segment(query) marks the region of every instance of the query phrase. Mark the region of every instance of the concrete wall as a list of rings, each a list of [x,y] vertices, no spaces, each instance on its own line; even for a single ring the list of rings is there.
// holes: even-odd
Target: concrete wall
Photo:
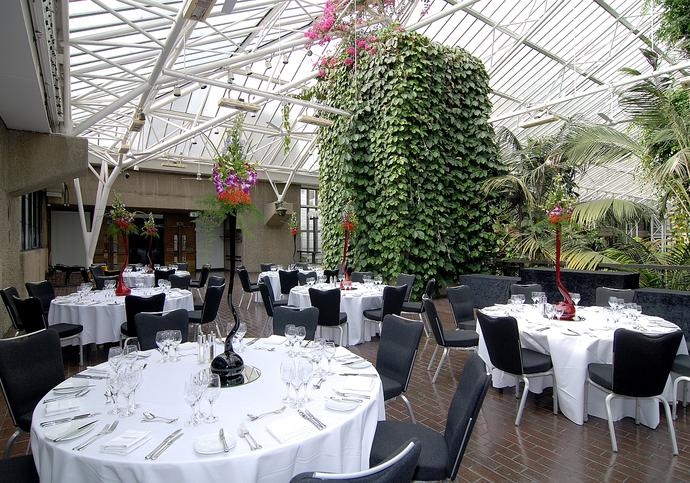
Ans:
[[[0,120],[0,287],[15,286],[24,294],[24,282],[44,279],[48,261],[48,252],[46,248],[21,252],[21,195],[71,180],[75,176],[83,176],[87,169],[87,140],[61,136],[9,130]],[[3,306],[0,310],[0,338],[11,325],[6,311]],[[47,247],[48,234],[44,224],[42,241]]]

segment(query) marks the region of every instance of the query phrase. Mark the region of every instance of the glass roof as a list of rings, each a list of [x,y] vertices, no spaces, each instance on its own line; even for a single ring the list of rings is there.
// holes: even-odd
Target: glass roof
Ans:
[[[71,119],[66,131],[89,138],[92,157],[111,163],[141,163],[148,168],[161,168],[161,163],[183,162],[188,170],[207,174],[215,146],[237,110],[217,106],[220,98],[229,97],[261,105],[259,112],[245,116],[245,134],[252,147],[251,155],[263,174],[317,176],[315,126],[298,122],[298,116],[315,113],[313,106],[291,103],[292,147],[287,155],[283,154],[282,106],[284,94],[295,94],[316,80],[313,65],[325,48],[306,49],[304,31],[320,16],[324,4],[319,0],[237,0],[228,15],[222,12],[224,1],[217,0],[206,21],[185,20],[179,13],[186,3],[178,0],[80,0],[69,2],[70,86]],[[402,24],[446,45],[464,48],[484,62],[491,79],[494,125],[506,126],[522,138],[555,132],[560,122],[524,129],[519,124],[545,112],[564,118],[576,117],[599,123],[623,122],[616,100],[617,84],[628,78],[619,69],[630,66],[644,73],[652,71],[639,49],[656,50],[661,60],[659,68],[671,67],[677,62],[663,45],[657,45],[653,34],[659,12],[654,3],[637,0],[476,0],[460,2],[453,0],[432,0],[427,14],[423,16],[424,2],[413,2]],[[621,195],[645,201],[654,198],[651,188],[638,186],[635,160],[624,160],[614,167],[592,169],[580,182],[584,197]],[[134,112],[144,112],[147,121],[140,132],[128,131]],[[129,154],[120,154],[122,143],[129,147]]]

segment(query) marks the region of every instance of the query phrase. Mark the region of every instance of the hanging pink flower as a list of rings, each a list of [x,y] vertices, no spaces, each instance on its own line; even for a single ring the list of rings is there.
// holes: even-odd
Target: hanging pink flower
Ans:
[[[349,57],[347,57],[343,60],[343,64],[347,66],[351,66],[354,62],[353,58]]]

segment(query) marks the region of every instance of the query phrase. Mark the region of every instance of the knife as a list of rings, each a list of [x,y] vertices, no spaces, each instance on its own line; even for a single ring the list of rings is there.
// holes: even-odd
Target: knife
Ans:
[[[345,397],[352,397],[366,399],[370,399],[371,396],[369,395],[351,392],[340,392],[339,394]]]
[[[303,411],[299,410],[298,409],[298,414],[313,425],[319,430],[320,430],[324,429],[313,419],[306,415]]]
[[[258,338],[254,338],[254,339],[247,343],[246,346],[250,346],[257,342],[260,339]]]
[[[228,444],[224,435],[224,431],[222,427],[219,431],[219,438],[222,443],[224,452],[226,452],[226,453],[230,451]]]
[[[340,373],[339,376],[352,376],[371,377],[378,377],[378,374],[360,373]]]
[[[76,416],[41,422],[40,425],[42,427],[52,426],[54,425],[81,419],[98,416],[101,413],[88,413],[86,414],[76,415]]]
[[[166,442],[165,442],[161,448],[157,450],[156,454],[152,455],[149,459],[151,460],[155,460],[176,441],[183,436],[184,433],[179,433],[171,439]]]
[[[363,401],[362,399],[358,399],[345,397],[338,397],[333,396],[329,397],[329,399],[334,401],[345,402],[349,402],[362,403]]]
[[[326,425],[322,422],[307,409],[305,409],[305,413],[310,417],[318,424],[323,428],[321,429],[326,429]]]
[[[81,378],[92,379],[101,380],[109,378],[106,376],[101,376],[84,374],[76,374],[71,377],[77,378]]]
[[[58,442],[63,441],[70,438],[82,430],[95,424],[99,421],[95,420],[79,427],[72,431],[64,435],[59,437],[52,440],[54,442]]]
[[[178,429],[165,438],[155,449],[145,456],[145,459],[154,459],[153,457],[155,454],[157,452],[165,446],[169,441],[178,436],[182,433],[182,429]]]

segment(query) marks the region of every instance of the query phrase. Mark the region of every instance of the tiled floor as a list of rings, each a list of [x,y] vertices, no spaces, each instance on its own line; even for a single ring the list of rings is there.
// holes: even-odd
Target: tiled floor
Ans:
[[[690,481],[690,411],[681,410],[675,425],[680,455],[672,457],[665,418],[656,430],[637,425],[629,418],[615,423],[620,453],[611,453],[606,421],[593,417],[583,426],[576,425],[562,415],[553,416],[551,394],[536,395],[530,394],[521,426],[517,428],[513,425],[517,406],[513,390],[499,391],[491,388],[485,400],[457,480],[471,481]],[[423,335],[408,394],[418,422],[439,431],[443,430],[449,402],[455,389],[466,353],[454,352],[451,358],[452,372],[447,366],[443,368],[435,385],[430,382],[432,374],[425,370],[435,344]],[[240,309],[240,318],[250,326],[248,336],[256,336],[263,326],[265,315],[262,305],[252,303],[249,310]],[[14,429],[3,402],[1,418],[0,444],[2,448]],[[404,420],[408,418],[405,407],[399,400],[387,403],[387,418]],[[374,363],[378,343],[374,341],[351,348]],[[68,375],[77,371],[78,355],[75,349],[67,348],[64,353]],[[104,360],[106,349],[102,347],[86,352],[89,365]],[[436,301],[441,318],[448,322],[450,317],[446,300]],[[28,438],[23,437],[12,452],[19,455],[26,450]],[[226,322],[230,316],[224,302],[219,318]],[[239,283],[235,282],[235,289],[239,299]]]

